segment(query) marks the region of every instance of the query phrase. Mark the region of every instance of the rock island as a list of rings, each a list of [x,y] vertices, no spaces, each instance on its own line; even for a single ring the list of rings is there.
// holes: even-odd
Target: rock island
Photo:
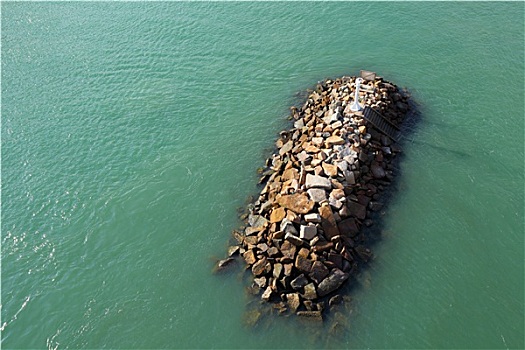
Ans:
[[[340,289],[372,255],[363,228],[374,225],[374,212],[382,208],[383,193],[391,183],[395,175],[393,161],[400,150],[395,140],[399,137],[399,128],[409,109],[409,94],[372,72],[361,71],[360,77],[348,76],[323,81],[311,92],[302,106],[290,108],[293,128],[280,132],[275,151],[266,161],[266,166],[260,170],[261,191],[256,200],[248,205],[248,211],[244,216],[245,226],[233,232],[235,243],[228,251],[229,258],[218,263],[224,267],[238,253],[251,273],[252,286],[262,300],[273,303],[280,313],[291,314],[321,320],[325,312],[341,301]]]

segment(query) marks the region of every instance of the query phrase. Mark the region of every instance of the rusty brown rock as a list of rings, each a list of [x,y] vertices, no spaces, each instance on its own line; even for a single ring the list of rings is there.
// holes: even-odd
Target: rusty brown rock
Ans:
[[[321,217],[321,225],[328,239],[334,236],[339,235],[339,231],[337,225],[337,223],[333,215],[333,213],[329,205],[322,205],[319,209],[319,213]]]
[[[330,148],[334,145],[343,145],[345,142],[345,140],[339,136],[333,135],[325,139],[326,147]]]
[[[337,176],[338,170],[337,166],[335,165],[323,162],[322,165],[323,170],[326,175],[329,176],[333,177]]]
[[[319,261],[315,261],[312,265],[312,267],[309,274],[310,278],[318,284],[327,276],[328,276],[329,272],[328,268],[321,262]]]
[[[295,262],[295,267],[300,271],[307,273],[309,273],[311,269],[313,263],[311,260],[300,255],[297,255]]]
[[[256,258],[253,250],[247,250],[243,255],[243,257],[247,264],[250,265],[254,264],[256,262]]]
[[[282,182],[283,181],[287,181],[293,179],[298,179],[299,177],[299,173],[297,169],[295,168],[289,168],[284,171],[281,177]]]
[[[315,203],[309,199],[306,194],[300,193],[288,195],[283,195],[277,198],[277,202],[283,207],[292,211],[296,213],[305,214],[312,210]]]
[[[270,223],[276,223],[281,222],[284,217],[285,219],[286,213],[286,209],[283,207],[279,207],[272,210],[272,211],[270,215]]]
[[[263,274],[270,272],[271,268],[271,264],[269,263],[265,257],[263,257],[263,258],[256,262],[252,267],[252,272],[255,276],[259,276]]]
[[[287,241],[285,241],[281,246],[281,252],[283,256],[280,261],[284,263],[291,262],[295,259],[296,250],[296,246],[291,243]]]

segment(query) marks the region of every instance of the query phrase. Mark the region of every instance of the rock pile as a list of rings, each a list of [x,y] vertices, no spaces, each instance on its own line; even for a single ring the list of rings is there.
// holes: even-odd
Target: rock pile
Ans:
[[[260,182],[264,187],[256,201],[248,206],[249,212],[246,216],[246,227],[232,232],[237,244],[229,248],[229,257],[239,253],[253,274],[253,286],[259,290],[263,300],[273,302],[280,312],[289,312],[316,319],[322,319],[323,311],[342,300],[337,291],[349,278],[357,273],[360,263],[372,258],[362,227],[373,225],[372,212],[382,209],[381,194],[392,181],[394,174],[393,159],[400,150],[392,139],[365,121],[361,111],[353,112],[350,107],[353,103],[356,77],[343,77],[319,83],[301,108],[292,107],[293,129],[281,132],[276,144],[277,150],[266,162],[266,166],[261,172]],[[400,124],[409,108],[408,95],[379,76],[360,84],[360,105],[372,107],[395,125]]]

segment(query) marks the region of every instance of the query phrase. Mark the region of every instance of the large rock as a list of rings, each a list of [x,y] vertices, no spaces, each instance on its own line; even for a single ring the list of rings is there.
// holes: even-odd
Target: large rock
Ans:
[[[309,276],[313,280],[318,284],[326,277],[328,276],[329,272],[328,268],[321,262],[319,261],[315,261],[312,266]]]
[[[275,279],[279,279],[283,270],[283,265],[280,263],[275,263],[273,269],[273,276]]]
[[[356,182],[355,174],[353,171],[345,170],[344,173],[345,179],[349,185],[354,185]]]
[[[321,322],[323,321],[322,315],[321,311],[298,311],[297,314],[299,316],[309,320]]]
[[[337,268],[334,268],[328,276],[318,285],[317,292],[320,297],[324,296],[336,290],[348,279],[349,275]]]
[[[333,237],[339,235],[339,232],[335,218],[331,209],[329,205],[324,205],[319,208],[319,213],[321,217],[321,225],[328,239]]]
[[[304,217],[305,221],[310,223],[320,223],[321,221],[321,216],[317,213],[309,213],[311,214],[306,214]]]
[[[328,176],[333,177],[337,176],[338,170],[337,166],[335,165],[323,162],[322,165],[321,163],[324,173]]]
[[[270,223],[275,223],[280,222],[285,218],[286,214],[286,209],[282,207],[278,207],[273,210],[270,215]]]
[[[244,254],[243,252],[243,257],[247,264],[250,265],[254,264],[256,262],[256,258],[253,250],[246,250]]]
[[[366,215],[366,206],[363,205],[359,203],[351,201],[350,200],[347,206],[350,214],[350,215],[362,220],[365,219]]]
[[[297,249],[295,245],[288,241],[285,241],[281,246],[281,252],[283,256],[280,261],[286,264],[287,262],[292,262],[295,258],[296,251]],[[286,269],[286,265],[285,266],[285,271]]]
[[[297,230],[293,224],[288,218],[284,218],[281,222],[280,227],[280,231],[282,231],[285,233],[290,233],[296,235],[298,234]]]
[[[282,175],[281,177],[281,181],[285,182],[285,181],[293,179],[298,179],[299,177],[299,173],[297,169],[295,168],[290,168],[286,170],[285,170]]]
[[[278,197],[277,201],[280,206],[300,214],[305,214],[312,210],[314,205],[314,201],[310,200],[306,194],[300,193],[296,193],[289,195],[283,195]]]
[[[298,293],[290,293],[285,296],[287,296],[287,300],[288,308],[289,306],[291,312],[294,313],[296,312],[300,305],[300,297]]]
[[[302,246],[304,242],[298,237],[288,232],[285,236],[285,240],[289,241],[291,243],[296,246]]]
[[[282,156],[287,153],[288,153],[292,150],[293,146],[294,146],[293,141],[289,140],[286,144],[284,144],[279,151],[279,154]]]
[[[250,215],[248,218],[248,223],[253,227],[262,227],[266,225],[268,221],[267,219],[260,215]]]
[[[317,203],[321,202],[327,199],[326,195],[326,191],[324,189],[314,188],[310,188],[312,189],[308,189],[307,192],[311,199],[312,200]]]
[[[306,285],[308,284],[308,279],[307,281],[306,277],[302,274],[296,278],[292,280],[290,284],[293,289],[298,290],[302,288]]]
[[[305,184],[307,189],[314,188],[323,188],[328,190],[331,189],[332,185],[329,179],[321,176],[309,174],[306,175],[306,180]]]
[[[311,269],[313,263],[311,259],[306,258],[301,255],[297,255],[295,262],[295,267],[300,271],[307,273],[309,273]]]
[[[317,229],[315,225],[314,224],[311,224],[307,225],[301,225],[300,230],[300,238],[303,239],[310,240],[317,235]]]
[[[255,276],[259,276],[263,274],[269,273],[271,269],[271,264],[267,260],[267,259],[263,257],[263,258],[255,263],[252,267],[252,272]]]
[[[338,226],[340,233],[346,236],[352,237],[356,236],[359,232],[359,229],[356,222],[355,218],[348,218],[338,223]]]
[[[371,166],[371,171],[374,177],[377,178],[382,178],[386,176],[385,170],[382,167],[375,163],[374,162]]]
[[[317,298],[317,295],[315,285],[312,283],[310,283],[304,286],[304,290],[303,297],[308,300],[313,300]]]
[[[269,301],[271,297],[273,292],[270,286],[268,286],[262,295],[262,300],[267,301]]]
[[[345,140],[339,136],[335,135],[331,135],[333,136],[328,137],[325,141],[327,147],[330,148],[335,145],[343,145],[345,142]]]

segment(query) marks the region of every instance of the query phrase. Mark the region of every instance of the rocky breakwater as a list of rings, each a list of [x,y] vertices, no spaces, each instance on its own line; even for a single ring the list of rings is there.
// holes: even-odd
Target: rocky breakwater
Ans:
[[[382,208],[382,192],[389,186],[395,174],[392,162],[400,150],[394,141],[363,118],[363,111],[352,112],[357,77],[343,77],[338,79],[320,82],[301,108],[292,107],[293,128],[281,132],[276,144],[277,150],[266,160],[266,167],[261,169],[260,183],[264,186],[256,200],[248,205],[248,211],[245,215],[246,226],[232,232],[237,244],[229,248],[229,259],[221,261],[222,265],[231,260],[233,255],[239,254],[253,275],[253,287],[264,301],[273,302],[280,313],[294,314],[320,320],[328,309],[343,299],[337,292],[343,284],[358,272],[360,264],[369,260],[371,254],[363,228],[373,225],[374,212]],[[400,125],[409,108],[407,94],[391,83],[374,76],[372,80],[365,80],[361,83],[359,98],[361,107],[368,106],[379,112],[394,125]]]

